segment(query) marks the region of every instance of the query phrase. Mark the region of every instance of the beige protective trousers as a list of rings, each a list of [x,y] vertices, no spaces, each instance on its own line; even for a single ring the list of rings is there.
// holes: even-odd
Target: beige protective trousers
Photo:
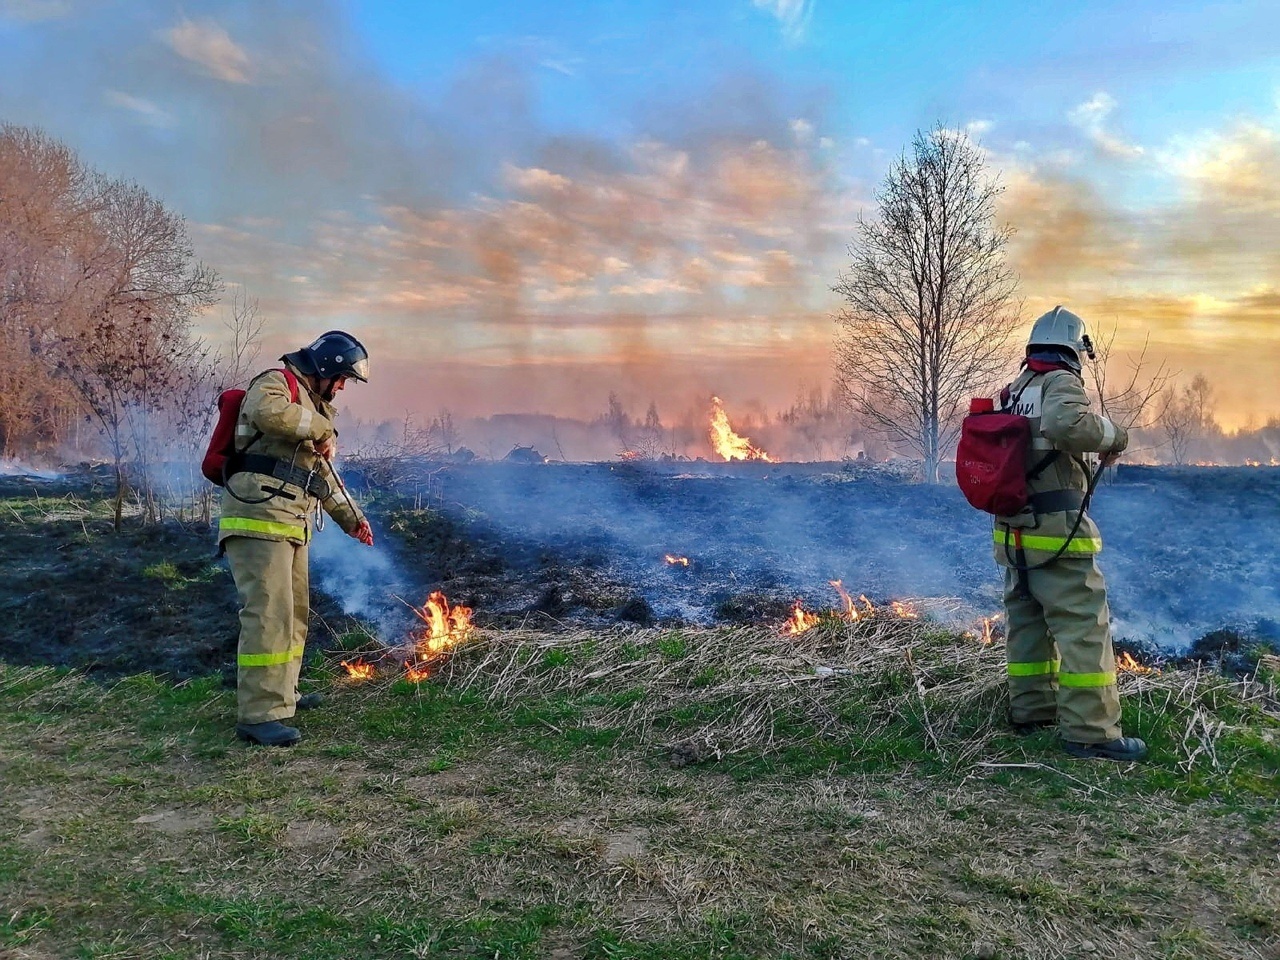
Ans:
[[[1008,623],[1007,654],[1011,717],[1015,724],[1056,720],[1061,734],[1068,741],[1087,743],[1106,742],[1121,737],[1121,714],[1105,584],[1094,557],[1060,558],[1045,567],[1027,572],[1030,598],[1020,595],[1017,570],[1006,568],[1004,596]]]
[[[247,724],[291,718],[295,713],[298,680],[308,627],[309,601],[308,546],[285,540],[270,540],[236,536],[223,541],[241,604],[237,687],[238,723]]]

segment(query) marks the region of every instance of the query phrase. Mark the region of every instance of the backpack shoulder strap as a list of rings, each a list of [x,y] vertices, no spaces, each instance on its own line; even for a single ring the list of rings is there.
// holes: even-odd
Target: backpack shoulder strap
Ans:
[[[268,372],[279,372],[284,375],[290,391],[290,399],[292,403],[299,403],[299,383],[297,378],[288,368],[277,368],[273,370],[269,370],[254,377],[253,381]],[[243,449],[236,448],[236,453],[243,453],[264,437],[263,431],[257,430]]]
[[[290,390],[291,403],[299,403],[299,383],[297,377],[291,371],[286,368],[278,368],[278,372],[280,372],[284,375]]]

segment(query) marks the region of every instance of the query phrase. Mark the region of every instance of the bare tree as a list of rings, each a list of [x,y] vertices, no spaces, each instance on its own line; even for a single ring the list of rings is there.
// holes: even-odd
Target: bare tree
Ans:
[[[1164,391],[1158,420],[1160,428],[1170,449],[1170,455],[1175,465],[1184,465],[1187,461],[1187,454],[1194,430],[1195,412],[1173,386]]]
[[[452,456],[461,439],[460,432],[457,427],[451,410],[443,407],[432,421],[429,427],[429,432],[435,439],[439,446],[443,447],[447,455]]]
[[[1162,402],[1157,422],[1170,448],[1170,454],[1175,464],[1182,465],[1188,461],[1193,444],[1202,443],[1210,434],[1218,431],[1214,410],[1213,388],[1204,374],[1197,374],[1190,383],[1179,389],[1173,385],[1165,388],[1162,394]]]
[[[0,456],[58,443],[64,426],[78,420],[80,404],[59,387],[53,365],[48,360],[45,349],[48,339],[83,321],[84,312],[74,300],[77,289],[93,272],[82,259],[93,213],[87,190],[92,178],[69,148],[37,130],[0,124]]]
[[[1144,341],[1140,350],[1121,361],[1113,347],[1117,328],[1113,325],[1108,331],[1099,333],[1095,339],[1096,359],[1085,365],[1093,394],[1105,416],[1129,430],[1151,428],[1163,414],[1163,405],[1157,402],[1172,375],[1164,361],[1155,362],[1149,356],[1149,335]]]
[[[396,489],[419,480],[433,478],[440,469],[438,462],[442,451],[438,436],[430,427],[423,429],[414,420],[412,413],[406,411],[396,435],[381,434],[361,443],[346,459],[359,468],[370,485],[381,488]],[[437,460],[435,468],[428,465]]]
[[[662,450],[662,443],[665,431],[655,400],[651,400],[647,409],[644,422],[637,427],[634,450],[642,459],[653,460],[658,458]]]
[[[859,217],[858,232],[850,248],[852,265],[833,287],[846,303],[835,319],[839,327],[835,345],[836,384],[849,405],[883,438],[917,451],[923,457],[925,480],[936,483],[940,458],[956,439],[964,402],[970,394],[992,388],[1009,363],[1008,343],[1017,318],[1016,279],[1004,261],[1011,227],[995,225],[994,203],[1002,188],[986,172],[982,153],[964,134],[939,127],[917,133],[910,152],[896,160],[876,198],[880,215],[874,221]]]
[[[168,403],[182,364],[194,361],[200,350],[190,331],[191,315],[214,301],[222,283],[214,271],[195,260],[183,219],[135,184],[97,178],[91,188],[92,226],[82,252],[83,275],[94,279],[83,287],[89,322],[51,336],[47,344],[61,374],[69,380],[101,428],[113,456],[117,484],[115,520],[119,530],[127,481],[122,467],[129,440],[141,463],[148,519],[155,517],[146,466],[152,455],[151,419]]]
[[[220,377],[225,389],[245,384],[256,369],[264,324],[258,315],[258,303],[256,299],[250,299],[243,289],[237,288],[233,293],[230,311],[223,324],[228,334],[228,343],[224,353],[217,358]]]
[[[602,419],[609,431],[620,444],[620,449],[625,452],[632,450],[632,422],[621,401],[616,393],[610,392],[608,399],[608,408]]]

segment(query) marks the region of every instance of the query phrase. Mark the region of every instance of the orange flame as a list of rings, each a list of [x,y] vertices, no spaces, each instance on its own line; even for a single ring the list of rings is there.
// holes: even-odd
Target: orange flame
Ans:
[[[1116,666],[1118,671],[1137,674],[1158,674],[1160,671],[1156,668],[1145,665],[1132,656],[1129,652],[1122,652],[1116,659]]]
[[[980,640],[985,646],[994,643],[993,625],[995,623],[1003,618],[1003,614],[997,614],[983,619],[982,633]]]
[[[625,450],[619,454],[619,459],[622,461],[627,462],[639,460],[641,456],[639,452],[631,450]]]
[[[784,629],[787,634],[795,636],[808,630],[819,624],[819,615],[808,613],[802,609],[801,600],[796,600],[791,615],[786,622]]]
[[[464,606],[451,607],[444,594],[438,591],[431,593],[422,609],[415,608],[414,612],[427,626],[415,639],[419,662],[439,657],[470,638],[473,632],[471,621],[472,609]]]
[[[853,599],[850,595],[843,587],[842,580],[838,579],[829,581],[829,584],[834,588],[841,598],[845,605],[845,617],[851,622],[857,622],[861,616]]]
[[[894,615],[900,619],[920,619],[920,614],[913,605],[902,601],[892,601],[891,605]]]
[[[404,661],[405,677],[409,682],[417,684],[426,680],[432,675],[431,662],[425,662],[420,664],[413,661]]]
[[[725,461],[740,460],[758,460],[768,462],[778,462],[761,449],[752,444],[750,440],[737,434],[732,428],[720,398],[712,397],[713,407],[709,431],[709,435],[713,448]]]
[[[688,567],[691,564],[689,558],[667,554],[664,557],[665,561],[668,565]]]
[[[349,679],[357,682],[361,682],[373,679],[375,672],[375,665],[361,658],[350,661],[341,661],[341,666],[345,668]]]

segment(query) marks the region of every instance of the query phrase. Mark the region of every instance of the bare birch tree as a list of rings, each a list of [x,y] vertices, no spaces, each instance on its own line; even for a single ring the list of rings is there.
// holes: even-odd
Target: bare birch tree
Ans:
[[[850,247],[851,267],[833,287],[846,304],[835,319],[839,327],[835,344],[836,383],[846,401],[875,433],[922,455],[926,482],[937,482],[939,461],[956,440],[964,403],[971,394],[989,391],[1009,366],[1009,340],[1017,320],[1016,279],[1004,260],[1011,227],[995,225],[995,200],[1003,188],[987,174],[981,151],[964,133],[938,127],[917,133],[910,150],[893,164],[876,198],[880,214],[874,221],[859,217],[857,235]]]

